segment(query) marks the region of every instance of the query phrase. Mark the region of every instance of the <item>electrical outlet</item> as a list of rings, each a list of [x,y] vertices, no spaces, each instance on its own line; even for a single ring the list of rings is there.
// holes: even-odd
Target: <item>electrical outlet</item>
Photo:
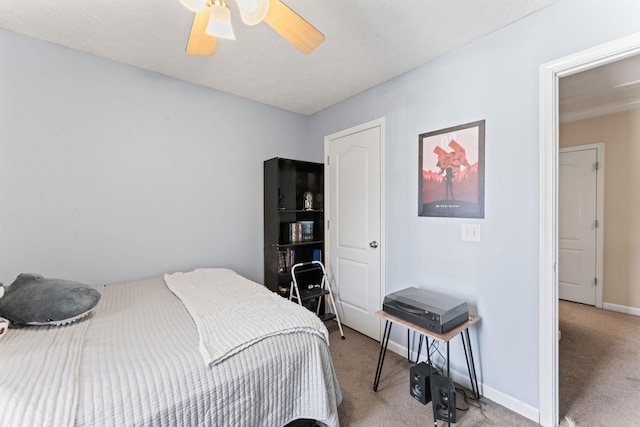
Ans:
[[[481,229],[480,224],[462,224],[461,237],[463,241],[469,241],[480,242],[481,238]]]

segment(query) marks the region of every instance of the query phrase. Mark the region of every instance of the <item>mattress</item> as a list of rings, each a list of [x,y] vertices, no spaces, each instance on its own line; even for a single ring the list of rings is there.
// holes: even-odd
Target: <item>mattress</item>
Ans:
[[[0,351],[21,351],[30,357],[12,357],[10,362],[16,366],[5,366],[0,374],[0,425],[151,426],[282,426],[300,417],[314,419],[327,426],[339,426],[337,410],[341,397],[327,343],[321,336],[300,331],[265,338],[213,366],[207,366],[198,350],[198,334],[193,320],[181,302],[166,286],[162,278],[158,277],[124,284],[106,286],[100,302],[89,319],[70,326],[14,329],[2,340]],[[8,380],[7,369],[21,369],[28,384]],[[45,336],[52,344],[41,346]]]

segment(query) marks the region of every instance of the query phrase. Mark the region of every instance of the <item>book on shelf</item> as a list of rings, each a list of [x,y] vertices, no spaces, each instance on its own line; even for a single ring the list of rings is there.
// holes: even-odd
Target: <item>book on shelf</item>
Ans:
[[[291,265],[291,261],[293,256],[291,249],[287,248],[287,249],[278,251],[278,273],[286,273],[290,271]]]
[[[292,222],[294,223],[289,223],[289,241],[292,243],[297,243],[301,241],[302,241],[302,224],[299,222]]]
[[[287,248],[285,251],[285,271],[283,272],[288,272],[292,269],[291,268],[295,263],[295,250],[291,248]]]
[[[312,260],[315,261],[322,261],[322,250],[320,249],[313,249]]]
[[[314,221],[296,221],[288,224],[289,239],[290,243],[297,243],[309,241],[313,241],[314,234],[313,236]]]
[[[287,271],[287,254],[285,250],[279,250],[278,253],[278,272],[281,273],[286,273]]]
[[[313,241],[313,225],[314,225],[313,221],[300,221],[302,230],[302,240],[305,241]]]

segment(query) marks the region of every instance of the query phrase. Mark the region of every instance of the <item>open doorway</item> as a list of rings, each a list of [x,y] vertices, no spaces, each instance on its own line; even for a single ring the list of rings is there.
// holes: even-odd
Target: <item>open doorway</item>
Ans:
[[[635,34],[544,65],[540,69],[540,251],[540,375],[540,424],[547,426],[555,426],[559,423],[558,346],[559,335],[558,328],[559,317],[558,312],[558,180],[559,128],[558,99],[560,78],[572,75],[626,58],[640,54],[640,34]]]
[[[633,298],[634,273],[632,241],[640,236],[640,230],[635,232],[632,201],[638,190],[634,176],[637,162],[638,143],[633,130],[640,125],[640,113],[637,109],[640,103],[640,54],[559,79],[559,96],[558,219],[558,262],[559,328],[561,335],[559,343],[559,416],[580,425],[635,425],[640,413],[633,402],[640,397],[635,382],[629,379],[640,376],[635,349],[638,345],[634,331],[640,328],[640,318],[603,309],[603,293],[607,295],[605,308],[611,309],[612,302],[619,307],[640,307],[640,298]],[[602,259],[596,260],[589,244],[591,240],[600,242],[599,251],[602,255],[605,247],[608,262],[605,269]],[[604,181],[597,192],[596,178]],[[605,204],[609,215],[604,217]]]

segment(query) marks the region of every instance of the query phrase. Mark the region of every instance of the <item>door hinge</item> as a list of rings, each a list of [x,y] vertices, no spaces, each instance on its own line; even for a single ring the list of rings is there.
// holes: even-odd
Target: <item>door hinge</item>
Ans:
[[[327,229],[330,229],[330,220],[327,220]]]
[[[596,218],[595,223],[595,228],[598,228],[599,226],[599,222]]]
[[[596,171],[599,170],[599,162],[596,161],[595,164],[595,169]]]
[[[330,156],[327,156],[327,166],[331,165],[330,164]]]
[[[598,280],[596,276],[594,279],[594,285],[598,286],[596,285],[598,285]]]

